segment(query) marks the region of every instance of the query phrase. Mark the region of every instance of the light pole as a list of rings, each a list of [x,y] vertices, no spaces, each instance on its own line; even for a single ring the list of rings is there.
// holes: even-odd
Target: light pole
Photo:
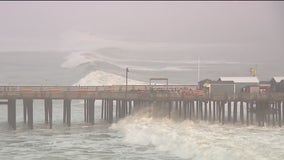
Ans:
[[[128,88],[127,89],[128,85],[128,74],[129,70],[130,69],[126,68],[126,93],[125,91],[126,95],[125,93],[125,98],[127,98],[127,94]]]

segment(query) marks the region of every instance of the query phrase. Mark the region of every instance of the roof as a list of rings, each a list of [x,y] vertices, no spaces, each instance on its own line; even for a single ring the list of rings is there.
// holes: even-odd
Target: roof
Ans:
[[[272,79],[276,80],[274,81],[278,83],[281,82],[283,79],[284,81],[284,76],[276,76],[272,78]]]
[[[219,80],[222,81],[233,81],[235,83],[259,83],[259,81],[257,77],[220,77]]]

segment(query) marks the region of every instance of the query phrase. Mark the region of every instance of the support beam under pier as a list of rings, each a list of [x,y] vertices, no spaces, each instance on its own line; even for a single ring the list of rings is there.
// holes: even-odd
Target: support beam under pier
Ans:
[[[88,101],[87,105],[88,103],[88,122],[92,124],[94,124],[95,120],[95,113],[94,115],[95,111],[94,106],[95,100],[93,99],[89,99],[86,101]]]
[[[49,124],[49,127],[51,130],[52,126],[52,99],[45,99],[44,101],[45,115],[45,124]]]
[[[33,129],[33,99],[23,99],[23,103],[24,115],[24,122],[26,122],[26,116],[27,118],[28,123],[27,121],[28,124],[28,127],[31,129]]]
[[[68,125],[70,128],[71,124],[71,100],[69,99],[64,99],[63,106],[64,110],[63,108],[63,123],[67,123],[67,127]]]
[[[16,130],[16,99],[12,98],[11,98],[9,99],[8,100],[8,123],[11,128],[12,126],[12,129]]]

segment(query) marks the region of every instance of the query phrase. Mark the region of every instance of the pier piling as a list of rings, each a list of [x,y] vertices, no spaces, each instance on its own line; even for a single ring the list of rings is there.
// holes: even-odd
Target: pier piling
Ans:
[[[52,99],[45,99],[44,101],[45,115],[45,124],[49,124],[51,130],[52,126]]]
[[[8,110],[7,108],[8,112],[8,122],[11,128],[15,130],[16,130],[16,99],[12,98],[11,98],[9,99],[8,100]]]
[[[66,123],[68,127],[69,126],[70,128],[71,124],[71,100],[69,99],[64,99],[63,104],[64,111],[63,114],[63,123]]]

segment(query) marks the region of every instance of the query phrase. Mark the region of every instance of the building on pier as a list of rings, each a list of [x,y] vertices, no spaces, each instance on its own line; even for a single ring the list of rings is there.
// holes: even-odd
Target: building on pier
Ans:
[[[282,80],[279,84],[278,90],[280,91],[278,92],[284,92],[284,80]]]
[[[251,86],[247,86],[243,88],[242,92],[251,93],[259,93],[260,91],[260,86],[258,85],[249,85]]]
[[[271,86],[270,81],[260,81],[259,88],[259,92],[262,93],[271,91]]]
[[[271,86],[271,90],[275,92],[284,92],[284,76],[274,76],[276,77],[272,77],[271,82],[270,80]]]
[[[258,93],[260,89],[259,87],[260,83],[257,77],[220,77],[217,81],[213,81],[209,79],[206,79],[199,82],[199,88],[206,91],[208,94],[213,95],[229,95],[236,94],[241,92]]]
[[[234,86],[233,91],[234,89],[234,93],[239,93],[243,91],[243,88],[250,86],[259,86],[259,81],[257,77],[220,77],[218,80],[218,81],[223,82],[233,82]]]
[[[212,81],[210,85],[209,92],[210,95],[230,95],[234,94],[234,82],[232,81],[224,81],[226,82],[218,81]]]

